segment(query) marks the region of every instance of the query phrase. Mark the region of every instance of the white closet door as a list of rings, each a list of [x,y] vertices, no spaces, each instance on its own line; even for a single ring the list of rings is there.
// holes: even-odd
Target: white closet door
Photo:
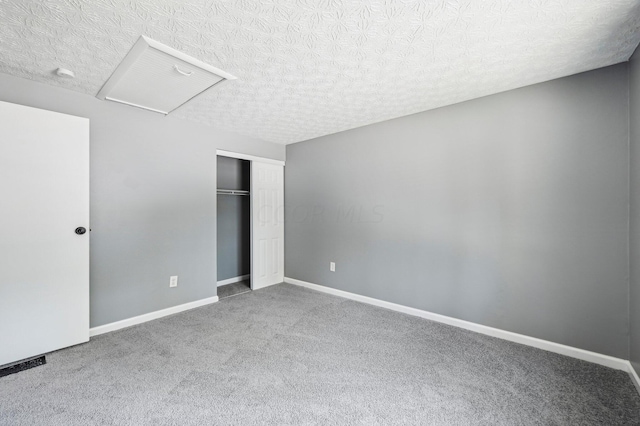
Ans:
[[[252,289],[257,289],[282,282],[284,278],[284,167],[280,165],[270,164],[252,161],[251,179],[252,237],[252,262],[251,279]]]
[[[89,119],[81,118],[8,103],[0,101],[0,365],[10,363],[89,340]]]

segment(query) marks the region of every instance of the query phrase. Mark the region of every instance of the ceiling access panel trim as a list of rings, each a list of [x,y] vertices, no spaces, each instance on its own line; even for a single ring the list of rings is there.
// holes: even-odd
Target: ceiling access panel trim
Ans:
[[[192,57],[186,54],[145,36],[142,34],[96,95],[97,99],[112,101],[166,115],[174,111],[191,100],[225,80],[235,80],[237,77]],[[142,57],[149,52],[159,57],[156,53],[163,54],[174,63],[172,67],[177,76],[190,77],[195,71],[186,72],[177,65],[186,65],[191,69],[202,70],[209,74],[209,77],[218,77],[210,84],[205,84],[202,89],[190,94],[176,105],[169,108],[161,108],[145,105],[141,102],[135,102],[116,96],[112,96],[112,92],[118,89],[118,85],[124,82]],[[163,87],[153,87],[156,91],[162,91]],[[143,81],[152,85],[154,82]],[[158,86],[162,85],[155,82]]]

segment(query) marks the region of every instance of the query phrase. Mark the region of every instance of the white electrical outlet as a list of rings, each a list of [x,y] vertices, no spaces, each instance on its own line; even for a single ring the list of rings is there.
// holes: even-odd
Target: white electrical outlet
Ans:
[[[331,272],[335,272],[335,262],[330,262],[330,270]]]
[[[178,285],[178,276],[171,276],[170,278],[170,282],[169,287],[177,287]]]

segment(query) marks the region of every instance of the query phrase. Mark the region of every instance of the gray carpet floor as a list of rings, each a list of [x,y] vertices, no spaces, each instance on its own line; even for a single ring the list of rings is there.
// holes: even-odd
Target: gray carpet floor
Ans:
[[[285,284],[225,299],[218,303],[96,337],[88,343],[49,354],[45,365],[0,379],[0,425],[254,425],[263,424],[284,425],[341,424],[374,425],[408,424],[436,425],[608,425],[640,424],[640,398],[627,373],[406,315]]]
[[[233,296],[251,291],[250,282],[248,280],[239,282],[225,285],[217,288],[217,294],[220,299]]]

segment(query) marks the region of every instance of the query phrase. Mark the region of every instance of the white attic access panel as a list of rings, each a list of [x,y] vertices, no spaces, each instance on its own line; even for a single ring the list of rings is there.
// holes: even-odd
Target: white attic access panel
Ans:
[[[237,79],[236,77],[147,37],[141,36],[96,96],[100,99],[117,102],[145,109],[164,114],[168,114],[204,91],[225,80]]]

